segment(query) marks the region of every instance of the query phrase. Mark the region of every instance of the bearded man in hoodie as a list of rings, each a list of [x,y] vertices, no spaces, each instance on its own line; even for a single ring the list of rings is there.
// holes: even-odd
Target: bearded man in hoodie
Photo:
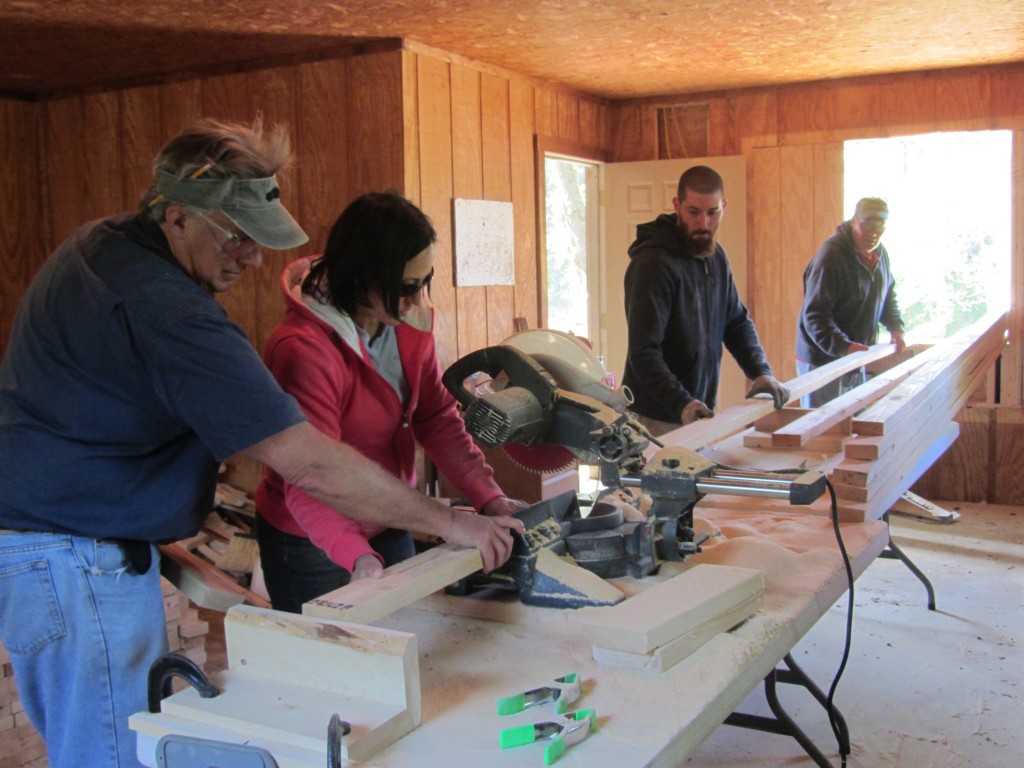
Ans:
[[[673,203],[675,212],[637,226],[637,237],[629,249],[630,262],[624,277],[628,346],[623,382],[635,396],[632,408],[654,437],[715,413],[723,346],[731,353],[751,383],[745,397],[768,395],[779,409],[790,400],[789,390],[774,378],[753,323],[738,294],[727,255],[715,238],[727,205],[722,177],[708,166],[695,166],[682,174]]]

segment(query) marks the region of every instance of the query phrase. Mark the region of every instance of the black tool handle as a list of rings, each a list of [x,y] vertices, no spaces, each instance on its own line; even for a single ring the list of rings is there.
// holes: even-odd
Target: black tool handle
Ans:
[[[199,666],[186,656],[175,653],[168,653],[158,659],[151,665],[148,675],[148,709],[150,713],[159,713],[161,709],[161,700],[172,693],[172,677],[177,676],[183,678],[197,690],[201,698],[212,698],[220,694],[220,689],[211,683]]]

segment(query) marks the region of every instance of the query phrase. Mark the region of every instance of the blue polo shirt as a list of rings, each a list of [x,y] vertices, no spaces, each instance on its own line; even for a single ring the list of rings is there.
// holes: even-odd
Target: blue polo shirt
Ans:
[[[217,301],[193,281],[173,257],[160,226],[139,217],[124,215],[83,226],[56,250],[30,285],[17,312],[7,353],[0,368],[0,528],[163,542],[194,535],[211,508],[220,461],[305,420],[296,402],[277,385],[239,326],[230,321]]]

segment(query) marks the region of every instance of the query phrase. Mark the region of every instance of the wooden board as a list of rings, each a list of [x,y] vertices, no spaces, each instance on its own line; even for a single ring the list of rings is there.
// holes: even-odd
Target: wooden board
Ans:
[[[720,616],[727,611],[764,592],[764,576],[761,571],[747,568],[701,564],[630,598],[618,606],[581,611],[571,616],[582,625],[585,636],[595,645],[608,649],[640,654],[646,654]]]
[[[592,646],[593,658],[600,664],[652,672],[664,672],[690,655],[716,635],[734,628],[755,613],[761,606],[763,599],[760,594],[749,598],[743,602],[729,607],[723,607],[723,612],[690,631],[658,647],[646,655],[604,648],[597,645]]]
[[[481,569],[483,565],[479,550],[457,548],[443,543],[385,570],[379,579],[362,579],[304,604],[302,614],[363,624],[371,623],[398,610]]]
[[[876,376],[852,390],[839,396],[773,432],[772,445],[776,447],[802,447],[814,438],[826,432],[838,424],[845,422],[895,387],[924,363],[922,355],[911,358],[903,363]]]
[[[912,413],[923,414],[920,410],[932,395],[936,395],[937,407],[941,408],[950,399],[964,402],[1003,346],[1007,320],[1005,314],[991,313],[925,353],[931,358],[908,378],[854,420],[853,430],[860,435],[882,435],[894,430]],[[952,418],[958,407],[944,417]]]
[[[750,398],[739,404],[723,410],[710,419],[702,419],[667,433],[658,439],[665,446],[680,446],[700,450],[715,442],[744,429],[775,410],[772,400],[761,398]],[[786,382],[794,401],[848,372],[892,353],[894,344],[878,344],[865,351],[848,355],[834,362]],[[644,457],[649,461],[660,447],[652,443],[645,452]]]

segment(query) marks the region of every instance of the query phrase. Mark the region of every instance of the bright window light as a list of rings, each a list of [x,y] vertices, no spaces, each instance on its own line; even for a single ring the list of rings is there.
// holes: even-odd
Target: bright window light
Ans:
[[[882,242],[888,251],[896,284],[897,296],[908,331],[906,336],[909,343],[931,343],[945,338],[983,316],[989,310],[1009,307],[1011,250],[1011,167],[1012,135],[1010,131],[940,133],[845,143],[844,217],[849,219],[860,197],[881,197],[888,201],[890,216]],[[879,338],[887,341],[888,335],[883,332]]]

